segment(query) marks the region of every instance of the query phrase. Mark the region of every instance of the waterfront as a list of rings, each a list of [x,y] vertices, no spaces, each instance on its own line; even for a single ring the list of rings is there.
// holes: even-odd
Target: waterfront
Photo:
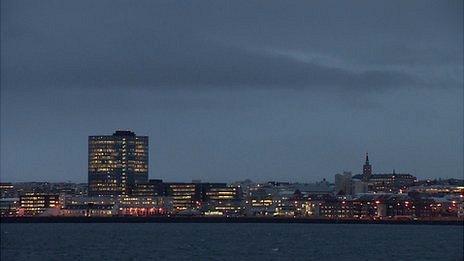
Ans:
[[[178,224],[160,223],[138,224],[1,224],[1,260],[246,260],[367,260],[462,260],[464,239],[463,226],[388,225],[348,224],[208,224],[190,223]]]

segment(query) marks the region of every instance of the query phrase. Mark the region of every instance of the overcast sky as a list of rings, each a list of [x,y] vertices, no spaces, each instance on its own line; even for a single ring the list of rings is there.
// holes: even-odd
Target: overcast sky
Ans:
[[[139,135],[148,135],[150,140],[150,178],[161,178],[167,181],[233,181],[249,178],[256,181],[273,180],[307,182],[333,178],[334,174],[345,170],[360,174],[365,152],[369,153],[374,172],[407,172],[420,178],[437,177],[463,177],[463,1],[139,1],[37,1],[1,0],[1,181],[87,181],[87,135],[111,135],[117,129],[131,129]]]

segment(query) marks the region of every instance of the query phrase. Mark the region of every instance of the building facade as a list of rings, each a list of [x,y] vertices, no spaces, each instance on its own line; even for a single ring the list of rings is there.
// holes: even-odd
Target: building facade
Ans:
[[[165,187],[163,181],[159,179],[152,179],[147,182],[144,182],[136,183],[132,191],[132,196],[139,197],[151,197],[162,196],[166,194],[165,191]]]
[[[335,194],[340,195],[349,195],[353,194],[353,190],[352,173],[350,172],[343,172],[343,174],[336,174],[335,177]]]
[[[16,216],[20,207],[20,202],[19,198],[1,198],[0,201],[0,215],[1,217]]]
[[[204,195],[203,210],[202,212],[206,215],[233,216],[237,216],[242,214],[244,210],[241,200],[241,191],[239,187],[228,186],[226,187],[209,187],[205,190]]]
[[[237,196],[237,190],[229,189],[226,183],[209,183],[193,182],[191,183],[164,183],[164,189],[165,195],[172,198],[173,205],[173,209],[175,212],[190,211],[199,211],[204,203],[213,200],[217,200],[221,199],[225,201],[231,200]]]
[[[55,194],[33,193],[26,193],[20,196],[20,208],[18,212],[19,216],[31,216],[40,215],[47,211],[54,210],[59,211],[60,207],[59,201],[59,195]]]
[[[134,132],[128,131],[116,131],[113,135],[105,136],[89,136],[88,143],[88,194],[91,196],[109,196],[130,195],[135,184],[148,181],[148,149],[149,145],[147,136],[136,136]]]

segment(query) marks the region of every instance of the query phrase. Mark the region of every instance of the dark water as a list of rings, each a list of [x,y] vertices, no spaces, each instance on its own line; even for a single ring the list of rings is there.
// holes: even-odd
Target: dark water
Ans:
[[[463,227],[459,226],[393,225],[327,224],[194,224],[190,223],[180,224],[158,223],[136,224],[1,224],[1,261],[14,260],[463,260]]]

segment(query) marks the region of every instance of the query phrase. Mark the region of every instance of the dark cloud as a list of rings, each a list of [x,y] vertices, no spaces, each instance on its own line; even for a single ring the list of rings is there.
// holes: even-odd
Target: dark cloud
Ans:
[[[190,43],[191,50],[182,48],[169,52],[164,49],[146,50],[146,55],[138,59],[124,55],[116,55],[111,58],[112,62],[89,55],[85,57],[76,57],[78,61],[73,59],[56,61],[53,66],[42,68],[37,64],[38,71],[31,70],[24,72],[21,67],[9,68],[14,72],[9,75],[12,81],[19,85],[24,85],[32,82],[36,85],[52,85],[90,87],[137,87],[160,88],[185,87],[199,88],[206,87],[258,87],[281,88],[304,88],[315,89],[331,87],[336,89],[343,88],[355,89],[360,88],[380,89],[386,87],[394,87],[417,83],[417,79],[404,72],[388,70],[374,70],[354,71],[312,63],[307,63],[279,55],[272,55],[212,44],[201,46]],[[103,55],[109,58],[110,54]]]
[[[133,4],[124,1],[67,3],[54,0],[44,4],[4,1],[2,11],[2,26],[4,62],[3,67],[7,82],[6,87],[18,85],[100,87],[194,87],[238,87],[322,88],[333,87],[355,89],[411,86],[416,85],[424,86],[424,78],[399,65],[413,66],[426,63],[430,66],[442,66],[447,63],[457,66],[455,57],[462,56],[462,48],[456,47],[462,39],[456,37],[456,43],[443,41],[442,32],[436,32],[431,28],[416,27],[421,21],[424,26],[442,24],[445,30],[453,32],[460,29],[454,23],[459,21],[459,16],[453,17],[452,5],[439,7],[436,12],[420,8],[411,13],[418,6],[399,3],[378,6],[367,4],[364,11],[353,10],[351,15],[322,2],[305,3],[298,2],[288,5],[279,2],[222,4],[210,2],[196,4],[161,2],[140,2]],[[293,57],[262,51],[274,48],[290,52],[297,50],[301,53],[309,52],[309,56],[330,55],[344,63],[342,67],[329,63],[321,64],[314,60],[306,61]],[[332,9],[330,13],[322,14],[315,10]],[[432,23],[428,20],[431,14],[439,21]],[[377,13],[383,15],[388,12],[395,17],[371,15]],[[419,36],[416,42],[410,37]],[[363,14],[360,19],[356,13]]]
[[[463,172],[463,1],[374,1],[370,0],[352,1],[211,1],[43,0],[39,1],[1,0],[1,148],[1,180],[63,180],[86,181],[87,135],[111,134],[117,128],[129,128],[142,135],[151,136],[150,177],[185,182],[194,178],[215,181],[230,181],[243,178],[306,181],[321,180],[343,170],[359,171],[363,153],[367,150],[371,152],[375,171],[406,171],[421,177],[460,177]]]

